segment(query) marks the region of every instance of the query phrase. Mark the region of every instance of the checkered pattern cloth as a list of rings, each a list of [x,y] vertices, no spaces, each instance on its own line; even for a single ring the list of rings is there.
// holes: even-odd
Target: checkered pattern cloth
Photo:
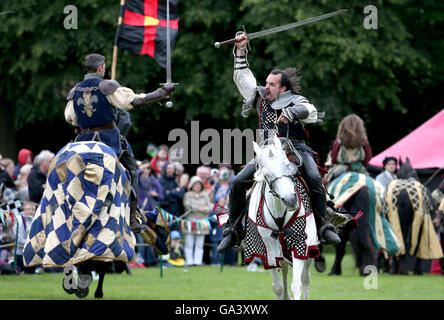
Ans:
[[[395,231],[397,236],[401,243],[401,248],[399,254],[403,255],[407,253],[411,256],[415,256],[422,259],[439,259],[443,257],[443,252],[439,240],[432,222],[433,206],[432,200],[426,187],[418,181],[413,181],[398,179],[390,182],[385,193],[386,199],[384,211]],[[402,231],[402,215],[400,218],[400,208],[406,204],[400,204],[399,197],[402,191],[406,191],[408,195],[413,212],[410,235],[410,249],[406,248],[406,243],[407,239],[404,239]]]
[[[261,196],[262,184],[266,182],[258,182],[253,191],[250,199],[249,214],[247,221],[246,229],[244,261],[250,262],[256,257],[262,258],[265,269],[277,268],[281,267],[279,261],[284,260],[292,264],[293,258],[305,260],[316,257],[319,253],[317,232],[309,197],[306,188],[300,179],[295,179],[299,195],[300,203],[300,208],[298,212],[289,212],[285,220],[283,232],[279,233],[276,225],[267,225],[263,214],[267,214],[268,208],[264,203],[263,194]],[[264,194],[270,192],[267,186]]]
[[[48,176],[44,193],[36,212],[24,250],[24,265],[29,266],[42,265],[46,267],[62,267],[76,264],[88,260],[131,262],[135,256],[135,238],[129,226],[130,210],[130,182],[127,178],[127,174],[111,148],[100,142],[77,142],[67,145],[59,151],[52,162],[48,172]]]

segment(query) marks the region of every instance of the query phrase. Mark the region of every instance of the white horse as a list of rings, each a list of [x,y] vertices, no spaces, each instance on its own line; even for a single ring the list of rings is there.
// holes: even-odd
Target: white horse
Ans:
[[[293,298],[299,300],[303,291],[304,299],[309,299],[310,269],[313,259],[319,254],[317,232],[308,194],[304,181],[297,175],[298,169],[297,165],[289,161],[280,139],[274,136],[270,143],[261,148],[253,141],[256,156],[257,168],[255,175],[256,183],[252,190],[249,207],[245,243],[245,261],[251,261],[256,257],[262,258],[265,269],[271,269],[272,281],[272,287],[277,299],[290,299],[287,283],[289,266],[293,266],[293,276],[291,287]],[[278,269],[282,268],[282,278],[281,280]]]

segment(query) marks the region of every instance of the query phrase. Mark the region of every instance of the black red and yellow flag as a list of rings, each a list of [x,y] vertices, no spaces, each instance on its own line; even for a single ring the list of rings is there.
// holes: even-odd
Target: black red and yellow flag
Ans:
[[[139,55],[148,55],[156,60],[159,65],[166,68],[167,15],[166,11],[167,5],[167,0],[126,0],[123,10],[123,23],[117,31],[116,42],[119,48],[128,50]],[[177,13],[177,8],[178,0],[169,0],[170,22],[170,40],[171,50],[173,50],[178,30],[179,19]]]

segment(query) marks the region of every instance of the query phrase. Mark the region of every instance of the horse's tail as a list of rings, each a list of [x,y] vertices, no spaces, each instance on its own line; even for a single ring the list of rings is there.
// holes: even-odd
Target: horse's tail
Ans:
[[[376,254],[376,249],[372,237],[372,230],[370,221],[371,201],[372,194],[368,187],[363,187],[349,200],[348,207],[351,212],[357,212],[361,211],[364,213],[358,222],[358,225],[356,229],[350,236],[352,248],[356,258],[356,267],[361,268],[361,266],[366,264],[371,261]]]

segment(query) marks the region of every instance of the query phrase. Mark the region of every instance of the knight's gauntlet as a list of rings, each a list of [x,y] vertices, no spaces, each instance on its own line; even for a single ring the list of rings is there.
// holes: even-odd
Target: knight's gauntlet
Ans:
[[[167,83],[162,87],[152,92],[147,94],[142,98],[138,98],[134,99],[132,103],[133,107],[137,107],[146,105],[150,103],[166,97],[171,94],[174,90],[176,86],[172,83]]]
[[[282,110],[282,114],[292,122],[297,120],[301,120],[306,119],[309,115],[309,111],[305,106],[301,105],[296,105],[298,106],[291,106],[286,108]]]

